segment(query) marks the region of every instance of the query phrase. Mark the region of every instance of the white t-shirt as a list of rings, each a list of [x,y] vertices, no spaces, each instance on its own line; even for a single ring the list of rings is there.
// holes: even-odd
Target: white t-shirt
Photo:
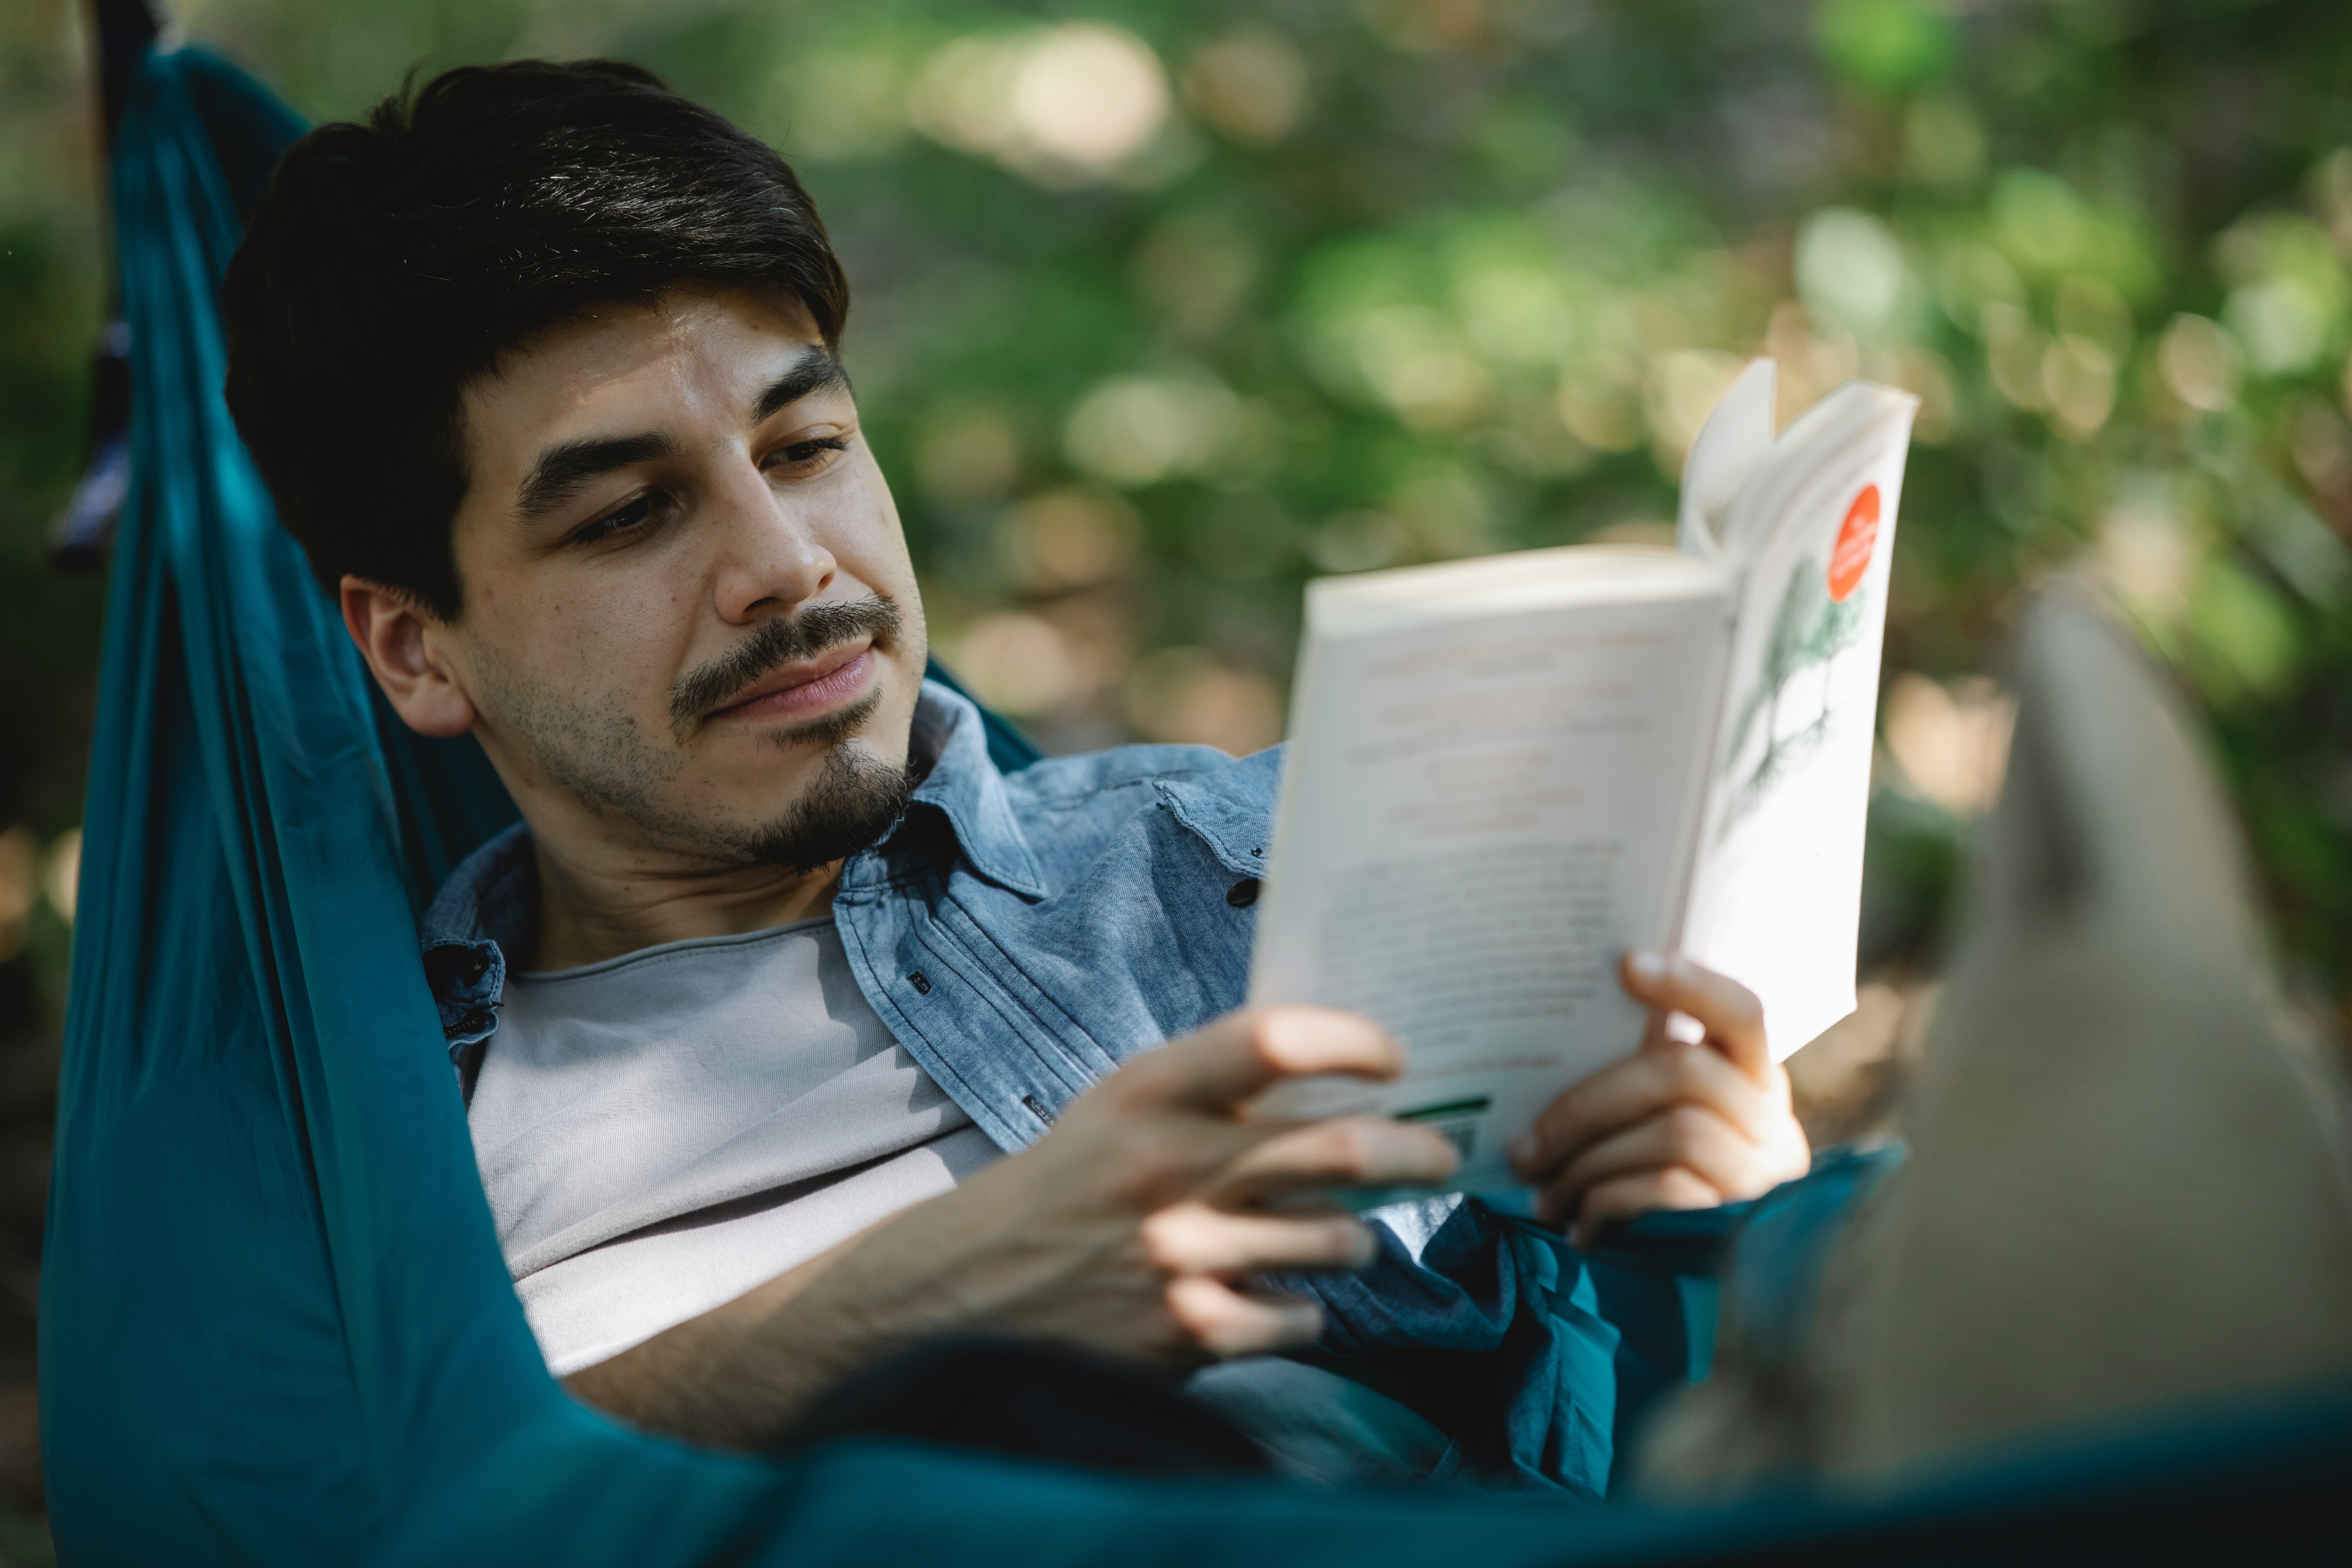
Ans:
[[[745,935],[667,943],[577,970],[510,975],[469,1106],[469,1127],[504,1253],[541,1351],[559,1377],[595,1363],[738,1296],[900,1209],[950,1189],[999,1152],[890,1035],[859,991],[829,916]]]
[[[823,918],[750,934],[668,943],[576,970],[509,975],[468,1110],[470,1130],[501,1244],[528,1319],[553,1373],[568,1376],[735,1298],[901,1209],[950,1190],[1000,1153],[889,1034],[854,981],[832,919]],[[1402,1405],[1333,1373],[1275,1358],[1250,1357],[1202,1369],[1191,1392],[1253,1436],[1286,1471],[1335,1483],[1432,1474],[1449,1461],[1446,1436]]]

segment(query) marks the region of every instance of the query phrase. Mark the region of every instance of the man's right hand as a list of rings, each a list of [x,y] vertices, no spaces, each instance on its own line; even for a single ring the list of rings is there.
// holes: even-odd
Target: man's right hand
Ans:
[[[1429,1130],[1370,1117],[1308,1122],[1245,1119],[1246,1102],[1280,1080],[1333,1072],[1391,1079],[1402,1068],[1402,1049],[1370,1020],[1322,1008],[1286,1007],[1235,1013],[1128,1064],[1072,1103],[1045,1138],[943,1195],[906,1210],[740,1299],[572,1377],[573,1391],[621,1415],[707,1442],[758,1442],[830,1377],[892,1342],[938,1329],[983,1325],[1057,1337],[1115,1352],[1187,1361],[1262,1352],[1310,1342],[1321,1326],[1315,1305],[1253,1289],[1247,1280],[1262,1271],[1360,1268],[1371,1259],[1374,1241],[1362,1221],[1322,1200],[1339,1188],[1440,1184],[1457,1167],[1453,1146]]]
[[[1171,1356],[1247,1354],[1311,1342],[1321,1325],[1314,1304],[1253,1292],[1243,1281],[1262,1270],[1360,1268],[1374,1256],[1371,1233],[1354,1215],[1314,1201],[1339,1188],[1438,1183],[1457,1164],[1453,1146],[1429,1130],[1369,1117],[1312,1122],[1243,1120],[1243,1105],[1278,1080],[1328,1072],[1388,1079],[1402,1068],[1402,1050],[1379,1026],[1358,1016],[1318,1008],[1288,1007],[1234,1014],[1128,1065],[1075,1101],[1050,1133],[1024,1153],[985,1170],[956,1192],[902,1216],[906,1239],[939,1248],[935,1277],[971,1316],[1132,1353]]]

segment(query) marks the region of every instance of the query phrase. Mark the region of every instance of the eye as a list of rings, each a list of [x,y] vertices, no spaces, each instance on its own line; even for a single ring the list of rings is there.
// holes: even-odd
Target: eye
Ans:
[[[770,473],[782,472],[795,476],[813,474],[826,466],[832,456],[846,450],[849,442],[841,437],[815,437],[788,444],[775,451],[762,466]]]
[[[664,491],[651,490],[643,493],[608,513],[582,526],[565,540],[567,545],[588,546],[626,537],[644,531],[671,506],[671,498]]]

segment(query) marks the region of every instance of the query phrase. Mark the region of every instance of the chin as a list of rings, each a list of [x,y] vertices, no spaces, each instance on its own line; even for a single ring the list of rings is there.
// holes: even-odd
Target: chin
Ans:
[[[905,813],[917,780],[902,752],[896,759],[884,754],[869,736],[860,734],[839,741],[825,750],[814,769],[796,776],[792,795],[743,846],[746,859],[810,872],[876,844]]]

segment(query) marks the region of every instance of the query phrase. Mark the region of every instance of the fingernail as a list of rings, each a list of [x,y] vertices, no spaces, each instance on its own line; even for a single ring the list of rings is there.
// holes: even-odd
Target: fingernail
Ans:
[[[1507,1151],[1508,1157],[1515,1167],[1525,1169],[1532,1164],[1540,1152],[1540,1144],[1537,1135],[1530,1131],[1521,1135],[1511,1142]]]
[[[1667,961],[1663,954],[1646,950],[1638,950],[1629,954],[1628,966],[1635,977],[1647,984],[1659,984],[1665,979],[1668,970]]]

